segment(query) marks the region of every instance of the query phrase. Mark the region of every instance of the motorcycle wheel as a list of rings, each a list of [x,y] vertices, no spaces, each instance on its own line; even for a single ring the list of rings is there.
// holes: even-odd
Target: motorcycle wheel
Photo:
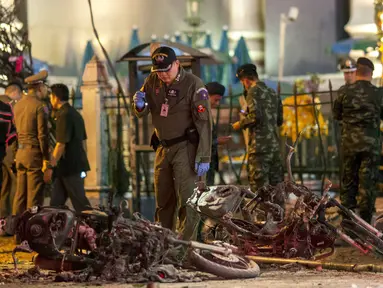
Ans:
[[[377,256],[382,257],[383,257],[383,240],[378,237],[373,233],[369,231],[362,226],[349,220],[346,219],[342,221],[341,225],[342,227],[345,231],[353,240],[358,241],[361,245],[365,246],[365,242],[373,247],[373,251]]]
[[[200,251],[199,253],[194,250],[190,251],[190,259],[193,265],[194,265],[202,271],[227,279],[237,279],[254,278],[260,276],[260,268],[255,262],[239,256],[238,255],[230,254],[226,256],[208,251]]]

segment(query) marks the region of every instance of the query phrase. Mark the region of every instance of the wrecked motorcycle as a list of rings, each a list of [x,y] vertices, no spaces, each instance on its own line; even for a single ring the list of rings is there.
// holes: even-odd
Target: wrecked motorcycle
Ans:
[[[329,196],[330,182],[326,187],[322,197],[315,194],[306,187],[295,183],[292,175],[290,162],[297,142],[293,146],[286,145],[290,148],[286,161],[289,179],[275,186],[266,186],[253,193],[245,189],[229,185],[207,188],[200,185],[189,199],[187,204],[209,220],[203,229],[205,233],[204,240],[208,242],[216,240],[222,240],[231,244],[231,248],[246,255],[288,258],[322,259],[334,254],[334,244],[336,237],[340,238],[365,254],[371,252],[383,256],[383,240],[382,233],[364,221],[353,212],[343,206]],[[339,228],[332,225],[326,218],[326,209],[337,206],[343,218]],[[241,210],[240,215],[251,215],[263,209],[266,218],[266,222],[257,222],[232,216],[237,213]],[[286,199],[292,193],[298,198],[291,212],[286,214]],[[244,206],[245,197],[249,198]]]
[[[162,227],[142,218],[138,213],[134,214],[134,220],[121,217],[121,213],[97,210],[84,211],[78,215],[66,207],[59,208],[49,207],[34,207],[24,212],[18,220],[16,227],[16,233],[23,243],[15,248],[14,253],[19,251],[30,252],[34,251],[38,253],[35,262],[40,268],[61,271],[92,269],[94,275],[103,275],[110,280],[112,276],[117,278],[128,275],[135,275],[151,269],[156,265],[171,264],[180,267],[184,262],[178,258],[182,255],[186,257],[188,266],[225,278],[256,278],[260,273],[258,265],[252,261],[234,254],[231,249],[220,245],[212,245],[190,241],[185,241],[178,239],[175,233],[168,229]]]

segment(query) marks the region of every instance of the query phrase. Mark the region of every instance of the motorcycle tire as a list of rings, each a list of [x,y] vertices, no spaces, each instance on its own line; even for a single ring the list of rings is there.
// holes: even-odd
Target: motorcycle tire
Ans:
[[[190,253],[190,259],[192,264],[202,271],[227,279],[236,279],[255,278],[260,275],[260,268],[254,261],[243,258],[237,255],[231,254],[227,257],[220,254],[213,253],[209,251],[200,251],[200,254],[193,249]]]
[[[341,226],[350,237],[355,240],[360,240],[358,241],[362,243],[360,244],[366,243],[371,244],[369,245],[373,246],[373,251],[377,256],[382,257],[383,255],[383,239],[381,239],[371,232],[359,224],[346,219],[342,221]]]

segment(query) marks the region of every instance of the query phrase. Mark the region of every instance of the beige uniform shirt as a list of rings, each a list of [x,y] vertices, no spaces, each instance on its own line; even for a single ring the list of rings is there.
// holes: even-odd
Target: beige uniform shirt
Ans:
[[[209,163],[211,156],[212,134],[212,121],[210,104],[207,91],[201,79],[180,67],[179,73],[173,83],[167,87],[158,77],[155,73],[151,73],[146,79],[141,91],[145,92],[147,104],[143,111],[139,112],[133,107],[134,113],[139,117],[146,115],[150,112],[152,116],[152,121],[157,135],[160,140],[168,140],[183,136],[188,128],[195,127],[199,134],[199,142],[196,157],[196,162]],[[167,116],[161,116],[161,110],[164,104],[168,104],[168,110]]]
[[[43,160],[49,160],[49,148],[48,123],[49,111],[45,104],[34,95],[24,95],[21,100],[17,102],[14,108],[14,114],[15,124],[18,136],[18,141],[19,145],[30,145],[40,147],[43,156]]]

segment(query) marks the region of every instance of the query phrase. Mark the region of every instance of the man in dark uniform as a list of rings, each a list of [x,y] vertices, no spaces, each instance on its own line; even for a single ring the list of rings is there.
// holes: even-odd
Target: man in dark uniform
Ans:
[[[371,84],[374,67],[373,63],[367,58],[361,57],[357,61],[356,83],[343,86],[338,92],[338,98],[334,101],[333,114],[335,119],[342,122],[342,129],[343,183],[340,196],[342,204],[348,208],[354,210],[357,208],[357,195],[359,200],[360,215],[366,222],[370,223],[375,209],[376,192],[376,184],[381,146],[380,133],[380,120],[383,119],[383,95],[382,90]]]
[[[219,157],[218,154],[218,146],[226,144],[231,138],[231,136],[224,136],[218,137],[217,132],[217,122],[216,124],[213,118],[212,139],[212,143],[211,162],[209,171],[207,172],[206,181],[206,185],[210,186],[214,185],[215,172],[218,172]],[[221,100],[225,92],[225,87],[217,82],[211,82],[205,85],[208,92],[211,108],[215,108],[219,106]]]
[[[356,79],[356,64],[354,60],[352,59],[345,59],[339,66],[340,70],[343,72],[344,76],[345,85],[347,85],[355,83]]]
[[[85,194],[84,185],[84,180],[80,173],[89,171],[90,169],[86,153],[86,139],[87,139],[84,121],[80,113],[69,104],[69,90],[67,86],[63,84],[55,84],[50,87],[52,92],[50,101],[53,109],[57,111],[56,130],[56,145],[53,152],[51,163],[54,168],[57,165],[55,172],[56,177],[51,198],[50,206],[60,206],[64,205],[68,197],[70,198],[73,206],[77,212],[83,211],[90,207],[90,203]],[[49,167],[45,173],[44,177],[45,182],[49,182],[52,177],[53,170]]]
[[[6,153],[2,163],[2,181],[0,197],[0,217],[6,217],[12,214],[12,205],[16,187],[16,176],[14,173],[14,165],[15,155],[17,148],[17,141],[13,141],[13,143],[6,148]],[[5,94],[0,96],[0,101],[7,103],[13,108],[16,103],[21,99],[23,89],[20,83],[16,82],[10,82],[5,89]]]
[[[1,101],[0,102],[0,161],[3,162],[6,152],[7,147],[13,144],[16,140],[16,132],[14,124],[13,114],[12,109],[10,105]],[[0,165],[0,186],[2,185],[2,181],[3,175],[2,170],[4,166]],[[9,213],[9,211],[5,210],[8,207],[1,207],[2,213],[5,214],[0,217],[7,217],[6,213]],[[3,199],[3,195],[1,195],[1,205],[10,205],[5,200],[9,199]]]
[[[34,206],[43,204],[44,196],[44,184],[43,173],[50,165],[48,126],[48,122],[49,112],[42,100],[47,97],[48,86],[44,83],[48,75],[47,71],[44,70],[39,73],[26,78],[25,81],[28,87],[28,93],[14,106],[15,124],[18,135],[18,149],[16,155],[17,183],[16,193],[13,204],[13,214],[16,215],[23,213],[26,209]]]
[[[179,221],[179,231],[185,239],[196,238],[195,226],[198,222],[198,217],[192,209],[186,206],[186,202],[193,192],[197,175],[201,177],[209,170],[210,162],[212,138],[212,122],[208,93],[201,79],[192,74],[187,72],[181,67],[173,49],[164,46],[156,49],[152,55],[152,72],[145,80],[143,87],[133,96],[133,111],[139,117],[146,115],[150,112],[155,131],[152,143],[156,151],[154,179],[156,202],[156,210],[155,219],[160,222],[164,227],[175,230],[178,215]]]
[[[268,184],[275,185],[283,181],[283,175],[279,141],[279,127],[283,122],[283,112],[281,99],[273,90],[265,85],[265,83],[259,80],[256,66],[252,64],[246,64],[238,68],[237,75],[246,90],[247,113],[245,118],[237,122],[232,125],[234,130],[245,129],[249,129],[248,160],[248,174],[251,191],[255,192],[260,188]]]

